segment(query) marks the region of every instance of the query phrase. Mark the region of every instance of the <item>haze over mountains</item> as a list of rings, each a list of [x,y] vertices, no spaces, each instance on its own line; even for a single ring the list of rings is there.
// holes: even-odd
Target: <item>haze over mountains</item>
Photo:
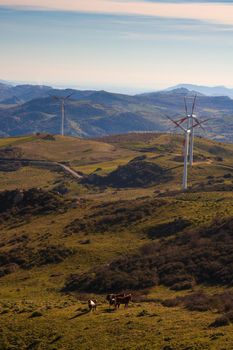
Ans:
[[[231,98],[233,98],[233,89],[225,87],[226,86],[216,86],[212,87],[199,85],[189,84],[179,84],[177,85],[169,88],[166,90],[172,90],[180,88],[184,88],[189,90],[191,91],[195,91],[204,94],[208,96],[227,96]]]
[[[110,93],[105,91],[64,89],[55,89],[49,86],[29,85],[20,85],[14,86],[5,82],[0,82],[0,136],[14,136],[39,132],[44,132],[56,134],[60,132],[60,103],[52,96],[66,96],[72,93],[71,98],[66,101],[66,110],[65,131],[67,135],[91,137],[140,131],[144,132],[149,131],[161,132],[174,130],[171,124],[167,119],[166,115],[177,117],[184,115],[184,97],[198,95],[196,113],[203,119],[209,118],[206,136],[213,138],[233,142],[232,134],[233,126],[233,101],[230,97],[230,89],[221,87],[217,88],[199,87],[195,85],[182,85],[162,91],[140,94],[134,96],[116,93]],[[222,91],[225,96],[206,96],[218,94],[222,95]],[[190,98],[190,109],[192,102]]]

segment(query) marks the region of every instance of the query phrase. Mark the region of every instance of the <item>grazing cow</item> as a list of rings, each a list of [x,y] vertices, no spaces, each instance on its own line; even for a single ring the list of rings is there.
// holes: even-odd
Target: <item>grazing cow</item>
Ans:
[[[129,295],[121,296],[116,297],[115,304],[115,308],[119,308],[121,304],[125,305],[125,308],[128,307],[129,302],[132,300],[132,296],[131,294],[127,294]]]
[[[92,299],[88,300],[88,305],[90,313],[91,311],[95,311],[97,306],[97,300],[96,299],[92,300],[90,300]]]
[[[126,295],[123,293],[121,294],[108,294],[106,298],[106,299],[109,303],[109,307],[111,307],[113,305],[115,306],[117,296],[118,297],[123,297]]]
[[[109,309],[111,306],[115,306],[116,300],[115,298],[111,298],[109,301]]]

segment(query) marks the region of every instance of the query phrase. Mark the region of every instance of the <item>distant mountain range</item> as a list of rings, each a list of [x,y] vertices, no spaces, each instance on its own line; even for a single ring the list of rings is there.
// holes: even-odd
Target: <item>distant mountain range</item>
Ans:
[[[198,95],[196,113],[203,119],[210,118],[207,129],[207,136],[216,139],[233,142],[233,100],[226,96],[207,96],[198,90],[193,90],[195,86],[191,85],[189,89],[182,87],[157,92],[147,93],[132,96],[123,94],[110,93],[105,91],[85,91],[70,89],[59,90],[48,86],[28,85],[21,85],[13,86],[3,81],[0,85],[0,136],[14,136],[39,132],[43,132],[56,134],[60,132],[60,103],[52,96],[60,96],[64,97],[72,93],[71,98],[66,103],[65,133],[68,135],[88,137],[93,137],[139,131],[144,132],[149,131],[162,132],[174,130],[173,126],[166,116],[167,115],[176,117],[184,115],[184,97]]]
[[[224,86],[219,86],[211,87],[198,85],[188,84],[180,84],[175,86],[174,86],[167,89],[169,91],[176,89],[184,88],[189,90],[190,91],[195,91],[208,96],[227,96],[231,98],[233,98],[233,89],[229,88],[227,88]]]

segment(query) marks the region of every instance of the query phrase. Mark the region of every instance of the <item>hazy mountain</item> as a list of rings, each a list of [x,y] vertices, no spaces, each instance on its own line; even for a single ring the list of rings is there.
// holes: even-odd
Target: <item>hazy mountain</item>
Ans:
[[[0,79],[0,84],[3,84],[11,86],[14,85],[12,83],[4,80]]]
[[[233,89],[227,88],[224,86],[219,86],[211,87],[198,85],[188,84],[181,84],[174,86],[167,89],[168,91],[171,90],[183,88],[187,89],[190,91],[194,91],[210,96],[228,96],[231,98],[233,98]]]
[[[9,135],[13,136],[38,132],[60,133],[60,103],[52,97],[73,95],[66,102],[65,134],[92,137],[121,133],[140,131],[154,131],[159,132],[163,131],[174,130],[171,122],[167,120],[166,115],[178,117],[184,115],[184,96],[193,96],[197,92],[182,88],[132,96],[128,95],[111,93],[106,91],[83,91],[71,89],[59,90],[47,86],[21,85],[13,87],[5,84],[0,84],[0,135],[5,136]],[[221,139],[233,142],[233,100],[226,96],[215,97],[198,93],[197,104],[195,112],[203,119],[209,118],[207,130],[207,136],[217,139]],[[192,101],[191,99],[188,108],[191,108]]]
[[[47,86],[33,85],[19,85],[13,86],[7,83],[0,83],[0,104],[10,104],[14,103],[14,101],[22,102],[26,102],[36,98],[44,97],[48,96],[49,92],[53,89],[52,88]]]

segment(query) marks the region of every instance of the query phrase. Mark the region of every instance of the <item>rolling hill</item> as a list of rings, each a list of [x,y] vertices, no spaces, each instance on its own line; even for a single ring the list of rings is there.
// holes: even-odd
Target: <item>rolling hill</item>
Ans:
[[[181,192],[182,160],[182,136],[161,133],[132,133],[125,135],[106,136],[102,138],[88,139],[50,135],[37,135],[0,139],[0,158],[13,158],[19,167],[0,170],[0,187],[5,190],[0,193],[0,223],[1,227],[0,248],[0,349],[83,349],[132,349],[215,350],[232,348],[233,292],[232,285],[233,145],[197,137],[195,145],[195,164],[189,171],[189,191]],[[132,292],[133,300],[128,309],[110,310],[105,298],[108,291]],[[46,167],[42,164],[22,163],[22,159],[44,160],[65,162],[84,175],[79,181],[56,169]],[[88,313],[87,301],[90,297],[98,300],[97,312]],[[95,174],[102,182],[89,182]]]
[[[66,96],[72,93],[71,99],[66,101],[66,108],[65,133],[70,136],[93,137],[131,132],[146,132],[151,131],[162,132],[174,129],[167,119],[166,115],[179,117],[184,114],[184,96],[192,97],[197,92],[181,88],[171,90],[132,96],[128,95],[111,93],[104,91],[82,91],[69,89],[59,90],[44,86],[19,85],[14,87],[1,83],[0,94],[0,115],[1,137],[25,135],[40,132],[59,134],[60,128],[60,105],[52,96]],[[232,130],[233,100],[226,96],[208,96],[198,93],[197,108],[196,112],[202,119],[209,118],[206,136],[213,139],[232,142]]]

